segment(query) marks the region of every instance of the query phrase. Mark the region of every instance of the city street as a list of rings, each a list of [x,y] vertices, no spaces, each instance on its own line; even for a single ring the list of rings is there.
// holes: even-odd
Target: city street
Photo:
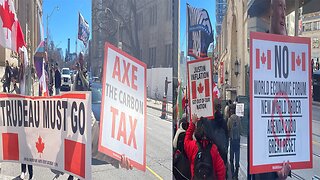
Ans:
[[[170,121],[160,119],[161,111],[149,108],[147,108],[147,151],[146,149],[147,155],[146,159],[147,161],[147,167],[146,172],[136,170],[128,171],[124,169],[117,169],[110,165],[94,160],[92,162],[92,178],[97,180],[110,179],[171,179],[172,177],[171,169],[172,169],[172,158],[171,142],[172,136],[171,131],[172,125]],[[0,179],[19,179],[20,171],[20,164],[14,163],[10,163],[6,162],[2,164],[2,169]],[[35,179],[52,179],[56,176],[48,168],[34,167],[34,175]],[[59,179],[67,179],[69,175],[64,175],[57,178]]]
[[[290,179],[311,179],[314,177],[318,177],[316,178],[320,179],[320,170],[319,172],[320,166],[320,105],[318,104],[313,104],[312,109],[313,114],[312,115],[312,133],[313,155],[313,169],[293,170],[292,173],[292,178],[287,178]],[[247,176],[247,138],[242,136],[241,143],[240,162],[240,166],[239,179],[245,179]]]

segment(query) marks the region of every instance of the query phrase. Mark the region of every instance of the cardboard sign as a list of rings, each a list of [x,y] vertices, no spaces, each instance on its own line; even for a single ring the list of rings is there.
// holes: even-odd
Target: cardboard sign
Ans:
[[[190,114],[197,114],[198,118],[202,117],[213,118],[214,114],[214,105],[213,92],[212,69],[212,62],[210,58],[206,58],[204,59],[200,59],[187,62],[188,76],[188,88],[189,100]]]
[[[244,103],[237,103],[236,106],[236,115],[240,117],[243,117],[244,115]]]
[[[312,142],[311,133],[312,127],[311,92],[310,51],[310,38],[305,38],[284,36],[262,33],[251,32],[250,38],[250,173],[253,174],[267,172],[277,171],[281,169],[283,161],[289,160],[293,169],[299,169],[312,168]]]
[[[133,166],[140,170],[145,171],[146,167],[146,64],[131,56],[115,47],[110,44],[106,43],[105,48],[105,56],[103,69],[102,94],[102,102],[99,144],[98,150],[116,159],[121,160],[121,155],[125,155],[130,159]]]
[[[76,92],[74,93],[67,93],[60,96],[42,97],[35,97],[10,94],[0,94],[0,161],[7,161],[16,162],[46,167],[70,174],[82,179],[91,179],[91,92]]]

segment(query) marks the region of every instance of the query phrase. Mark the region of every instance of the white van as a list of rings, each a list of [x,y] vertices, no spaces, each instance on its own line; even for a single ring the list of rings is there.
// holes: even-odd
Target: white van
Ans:
[[[61,91],[70,91],[71,89],[72,81],[71,83],[70,69],[68,68],[62,68],[61,73]]]

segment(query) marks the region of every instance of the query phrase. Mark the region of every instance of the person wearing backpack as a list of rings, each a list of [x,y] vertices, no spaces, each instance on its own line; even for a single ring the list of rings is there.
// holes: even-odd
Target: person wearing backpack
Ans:
[[[216,145],[209,139],[207,135],[207,131],[205,127],[208,126],[209,121],[205,118],[201,117],[200,120],[194,113],[192,116],[192,123],[190,123],[186,133],[184,144],[184,149],[190,162],[191,179],[195,180],[202,179],[213,179],[224,180],[226,173],[226,169],[223,161],[219,153]],[[193,133],[194,133],[196,140],[192,138]]]
[[[184,114],[182,118],[179,122],[179,127],[174,137],[173,142],[173,174],[176,180],[186,180],[191,178],[190,165],[188,158],[184,150],[184,138],[185,140],[186,131],[188,128],[189,124],[187,116]]]
[[[230,107],[229,112],[231,116],[230,117],[228,121],[228,128],[230,140],[230,162],[232,177],[234,179],[238,179],[239,166],[240,150],[240,138],[241,126],[241,122],[240,117],[238,117],[235,113],[236,106],[233,103]],[[235,158],[235,163],[234,161]]]

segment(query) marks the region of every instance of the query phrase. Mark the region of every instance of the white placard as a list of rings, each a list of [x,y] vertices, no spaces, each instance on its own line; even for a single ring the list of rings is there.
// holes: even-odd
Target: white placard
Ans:
[[[106,43],[105,50],[105,56],[103,78],[102,85],[103,89],[102,96],[102,104],[99,143],[98,150],[116,159],[121,160],[121,155],[125,155],[130,159],[133,166],[140,170],[145,171],[146,167],[146,65],[142,62],[110,44]]]

